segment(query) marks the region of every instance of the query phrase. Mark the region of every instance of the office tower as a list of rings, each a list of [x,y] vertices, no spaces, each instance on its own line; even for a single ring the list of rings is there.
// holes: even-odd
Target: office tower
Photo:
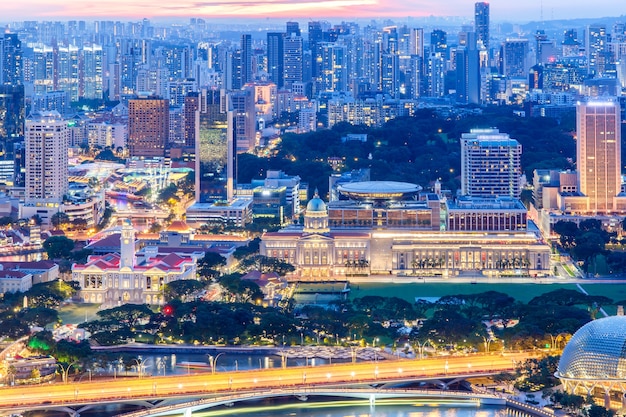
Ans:
[[[319,54],[318,46],[323,40],[323,33],[322,22],[318,21],[310,21],[308,24],[308,46],[311,53],[311,59],[312,77],[317,78],[319,74],[318,64],[317,61],[317,57]]]
[[[23,83],[22,70],[22,56],[21,43],[16,33],[6,33],[3,38],[0,38],[0,85],[7,85],[16,86]]]
[[[240,57],[241,61],[241,86],[253,81],[253,76],[255,72],[252,67],[253,63],[252,56],[253,53],[252,46],[251,34],[243,34],[241,37],[241,49],[240,47],[241,55]]]
[[[575,29],[571,29],[564,32],[564,38],[562,42],[562,53],[563,57],[575,56],[579,55],[580,48],[580,44],[577,39],[577,32]]]
[[[430,43],[430,51],[436,53],[440,53],[444,60],[447,59],[448,55],[447,34],[444,30],[436,29],[431,32]]]
[[[479,104],[481,100],[481,78],[479,52],[476,46],[476,34],[472,32],[467,32],[466,41],[466,45],[458,47],[455,56],[457,80],[456,84],[457,102],[467,104]]]
[[[590,76],[602,76],[606,67],[606,54],[608,51],[606,26],[602,25],[591,25],[587,27],[586,36],[586,48],[585,48],[587,59],[588,69]]]
[[[286,35],[289,36],[294,35],[300,37],[301,35],[301,31],[299,27],[299,23],[297,22],[289,21],[291,22],[286,22]]]
[[[283,59],[284,81],[284,88],[291,89],[293,83],[302,82],[303,80],[303,42],[302,37],[293,33],[288,33],[284,39],[283,45],[284,61]]]
[[[59,113],[54,112],[34,113],[25,122],[25,165],[26,169],[25,204],[46,207],[57,207],[63,202],[63,196],[68,192],[68,157],[69,133],[67,121],[62,118]]]
[[[129,100],[128,105],[129,116],[128,123],[129,134],[128,139],[129,152],[131,157],[163,157],[165,154],[165,148],[169,140],[169,100],[155,96],[143,96],[141,97]]]
[[[588,197],[588,209],[595,213],[607,213],[615,210],[614,199],[620,192],[621,184],[621,134],[620,107],[617,100],[604,100],[577,103],[577,160],[579,176],[579,191]]]
[[[522,148],[517,140],[510,138],[508,134],[500,133],[498,129],[471,129],[470,133],[463,133],[461,140],[461,180],[462,194],[474,197],[490,197],[507,196],[519,198],[521,193],[521,168],[520,161]]]
[[[0,85],[0,141],[3,145],[2,151],[6,151],[6,143],[22,138],[24,135],[25,108],[24,85]]]
[[[489,50],[489,7],[489,3],[485,2],[476,2],[475,5],[475,25],[474,29],[477,37],[476,40],[481,43],[488,52]]]
[[[251,87],[245,87],[244,89],[234,92],[229,95],[229,108],[233,113],[233,127],[235,146],[238,153],[242,153],[252,151],[256,144],[256,117],[254,97],[254,89]]]
[[[282,88],[284,83],[284,76],[283,61],[284,57],[283,46],[284,33],[276,32],[268,32],[267,37],[267,71],[269,76],[269,80],[273,81],[277,86],[278,88]]]
[[[346,64],[347,52],[345,46],[332,43],[323,42],[318,45],[321,57],[318,80],[317,92],[328,91],[335,91],[340,92],[347,91],[348,87],[348,81]]]
[[[190,92],[184,97],[183,114],[183,138],[185,146],[189,148],[195,149],[196,140],[198,135],[199,118],[200,102],[200,94],[197,92]]]
[[[539,90],[543,89],[543,65],[536,65],[531,67],[529,71],[528,84],[530,91],[535,90]]]
[[[197,138],[195,142],[196,158],[196,166],[195,173],[196,177],[195,198],[196,203],[212,203],[217,201],[232,200],[236,155],[234,144],[232,125],[232,112],[226,111],[227,97],[222,90],[202,90],[198,95],[198,123],[194,133]]]
[[[500,74],[510,78],[526,78],[527,76],[529,67],[528,62],[529,44],[527,39],[506,39],[502,44],[500,51]]]
[[[93,44],[84,46],[81,51],[82,60],[81,64],[80,81],[79,96],[86,99],[94,99],[99,100],[103,98],[103,53],[102,46]]]

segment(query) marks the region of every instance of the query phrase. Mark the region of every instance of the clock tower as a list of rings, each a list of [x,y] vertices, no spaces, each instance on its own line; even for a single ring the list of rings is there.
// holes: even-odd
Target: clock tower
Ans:
[[[126,219],[123,224],[121,235],[121,242],[120,265],[120,269],[126,268],[133,269],[135,261],[135,231],[130,221],[131,220]]]

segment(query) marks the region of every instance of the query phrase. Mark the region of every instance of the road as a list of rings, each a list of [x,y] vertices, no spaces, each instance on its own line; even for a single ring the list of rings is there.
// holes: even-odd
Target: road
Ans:
[[[257,370],[139,378],[124,378],[73,383],[60,383],[29,386],[4,388],[0,390],[0,409],[13,410],[64,405],[112,402],[133,399],[200,396],[223,392],[283,388],[307,385],[327,385],[353,383],[366,383],[409,379],[448,378],[456,376],[468,376],[512,370],[516,362],[522,361],[529,357],[529,353],[475,355],[460,357],[429,358],[420,360],[406,359],[331,365],[311,367],[294,367]]]

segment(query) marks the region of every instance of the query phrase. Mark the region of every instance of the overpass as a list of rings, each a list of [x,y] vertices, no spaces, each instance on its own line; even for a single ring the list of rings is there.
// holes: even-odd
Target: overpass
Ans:
[[[472,377],[491,375],[514,369],[516,363],[530,357],[529,352],[503,355],[477,355],[458,357],[431,358],[418,360],[413,359],[391,360],[328,365],[311,367],[289,367],[230,372],[205,373],[186,375],[108,379],[61,384],[9,387],[0,390],[0,410],[8,413],[39,409],[62,409],[73,415],[97,405],[125,402],[153,408],[157,401],[196,398],[212,398],[224,394],[316,387],[372,385],[379,386],[410,381],[430,381],[446,388],[453,382]]]

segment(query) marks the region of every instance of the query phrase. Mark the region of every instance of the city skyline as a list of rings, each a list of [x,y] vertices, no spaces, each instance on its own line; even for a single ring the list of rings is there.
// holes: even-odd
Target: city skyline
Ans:
[[[24,0],[23,2],[3,4],[0,8],[5,21],[16,20],[93,19],[113,18],[118,19],[185,19],[191,17],[199,17],[211,20],[236,16],[242,19],[268,19],[272,18],[293,19],[337,18],[416,18],[433,16],[448,17],[461,17],[473,21],[474,2],[465,0],[452,0],[444,4],[431,0],[410,0],[403,2],[390,2],[382,0],[324,0],[320,1],[300,0],[296,1],[280,0],[263,1],[253,0],[214,0],[198,1],[184,0],[157,4],[146,0],[135,0],[131,2],[120,0],[112,0],[106,3],[93,3],[87,4],[78,0],[68,0],[61,2],[46,0]],[[563,0],[536,1],[530,2],[508,2],[504,0],[490,0],[492,21],[523,21],[584,18],[598,18],[625,15],[611,0],[604,0],[578,5],[573,9]]]

